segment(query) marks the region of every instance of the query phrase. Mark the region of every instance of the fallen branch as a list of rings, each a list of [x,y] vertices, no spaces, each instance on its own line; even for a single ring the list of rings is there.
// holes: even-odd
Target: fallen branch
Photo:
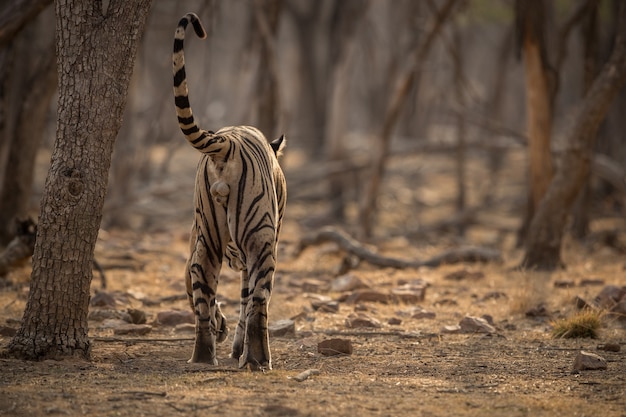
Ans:
[[[372,251],[344,232],[335,228],[327,227],[320,230],[311,235],[304,237],[301,241],[299,247],[295,253],[298,254],[307,247],[320,244],[329,241],[336,243],[345,251],[373,265],[383,267],[388,267],[398,269],[428,267],[436,267],[446,264],[451,264],[465,262],[501,262],[501,255],[499,251],[493,249],[478,247],[472,247],[456,248],[445,251],[429,259],[422,261],[417,261],[405,260],[383,256]]]

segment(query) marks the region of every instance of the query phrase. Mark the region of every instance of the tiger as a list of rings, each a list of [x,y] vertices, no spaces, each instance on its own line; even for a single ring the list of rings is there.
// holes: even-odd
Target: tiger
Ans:
[[[202,40],[207,35],[197,15],[189,12],[180,19],[175,32],[172,58],[175,107],[179,126],[187,141],[202,154],[197,166],[194,195],[194,214],[190,240],[190,254],[185,269],[185,281],[189,303],[195,314],[195,341],[190,363],[205,363],[218,365],[215,344],[226,340],[228,331],[226,320],[216,300],[218,280],[223,261],[227,260],[230,267],[241,274],[240,310],[230,356],[238,360],[238,367],[259,371],[272,369],[268,327],[268,307],[273,287],[277,258],[277,245],[285,209],[287,192],[285,177],[278,161],[286,144],[284,134],[271,142],[254,126],[230,126],[214,131],[201,129],[195,121],[189,100],[183,45],[187,26],[190,22],[196,34]]]

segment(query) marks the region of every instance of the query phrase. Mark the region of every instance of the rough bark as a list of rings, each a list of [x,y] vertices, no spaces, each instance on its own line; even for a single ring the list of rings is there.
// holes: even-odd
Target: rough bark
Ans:
[[[558,169],[531,223],[523,263],[524,267],[546,270],[553,270],[562,265],[560,253],[562,239],[567,219],[577,195],[584,184],[590,169],[593,147],[598,129],[615,97],[626,82],[626,3],[620,1],[616,39],[613,51],[609,60],[604,66],[590,88],[585,98],[570,114],[570,122],[564,132],[567,144],[560,158]]]
[[[57,24],[57,57],[59,84],[58,119],[56,139],[41,205],[41,213],[34,253],[30,292],[21,326],[9,345],[9,351],[14,355],[30,359],[63,356],[89,357],[90,343],[87,334],[87,316],[92,275],[93,252],[100,224],[113,145],[120,126],[129,82],[140,36],[143,31],[151,0],[134,1],[112,0],[108,3],[73,0],[56,0],[55,5]]]

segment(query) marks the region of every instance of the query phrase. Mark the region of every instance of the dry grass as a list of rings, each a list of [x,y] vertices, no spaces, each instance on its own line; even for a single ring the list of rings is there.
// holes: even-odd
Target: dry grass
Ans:
[[[600,311],[591,309],[584,309],[570,317],[558,320],[552,323],[553,327],[552,334],[553,338],[597,338],[599,330],[602,326],[602,322],[604,313]]]

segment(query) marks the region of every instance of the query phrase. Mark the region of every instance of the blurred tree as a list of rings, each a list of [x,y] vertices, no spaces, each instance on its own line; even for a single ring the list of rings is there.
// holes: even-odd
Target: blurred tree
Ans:
[[[626,82],[626,2],[619,2],[617,28],[613,50],[609,59],[593,82],[585,97],[569,115],[569,122],[563,134],[567,142],[565,148],[562,152],[556,173],[547,190],[530,225],[523,266],[530,268],[553,270],[561,265],[560,250],[566,221],[576,198],[584,184],[590,170],[591,158],[599,126],[604,119],[613,100]]]
[[[529,177],[529,190],[527,212],[519,237],[520,242],[524,241],[528,225],[548,187],[553,174],[552,159],[550,145],[554,96],[556,92],[556,78],[555,71],[550,65],[548,58],[546,33],[548,2],[544,0],[531,2],[522,0],[516,0],[515,7],[518,50],[522,51],[526,86],[526,101]]]
[[[35,157],[45,132],[46,118],[51,100],[56,88],[56,67],[53,31],[54,25],[52,9],[32,25],[21,31],[26,23],[33,20],[51,1],[37,0],[9,2],[0,7],[0,95],[0,184],[0,247],[5,245],[13,238],[15,219],[28,216],[28,211],[33,179]]]
[[[59,88],[57,135],[41,205],[41,212],[33,259],[32,283],[21,326],[9,345],[9,352],[16,356],[32,359],[69,355],[89,357],[90,343],[87,334],[87,316],[94,249],[100,224],[113,145],[120,126],[139,39],[143,31],[151,0],[129,2],[122,0],[99,1],[75,0],[57,0],[55,4],[56,18]]]

